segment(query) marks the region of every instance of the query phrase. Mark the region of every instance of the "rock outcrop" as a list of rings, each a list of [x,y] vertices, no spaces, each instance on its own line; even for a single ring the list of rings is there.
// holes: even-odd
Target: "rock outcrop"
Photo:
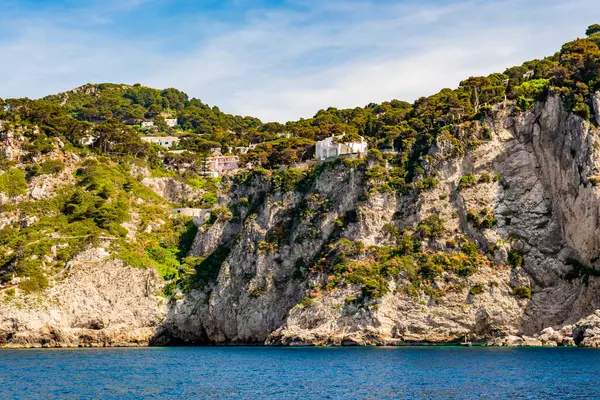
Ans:
[[[40,295],[20,296],[11,301],[10,296],[4,299],[4,303],[0,309],[0,347],[22,348],[35,347],[95,347],[118,346],[146,346],[162,321],[167,310],[164,298],[160,296],[163,283],[153,269],[142,270],[124,266],[121,261],[113,260],[108,252],[102,248],[92,248],[82,253],[67,265],[66,269],[60,273],[59,282],[50,289]],[[3,289],[5,293],[15,288]]]

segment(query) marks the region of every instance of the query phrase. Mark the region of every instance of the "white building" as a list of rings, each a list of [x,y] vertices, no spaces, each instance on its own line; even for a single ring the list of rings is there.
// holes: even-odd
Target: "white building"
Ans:
[[[154,123],[153,121],[144,121],[141,123],[141,127],[146,129],[153,128],[155,124]]]
[[[168,118],[170,119],[165,119],[165,121],[168,127],[172,128],[176,126],[177,124],[177,119],[175,118]]]
[[[188,150],[169,150],[168,153],[173,154],[182,154]]]
[[[173,146],[177,146],[181,140],[177,137],[172,136],[160,137],[146,136],[142,136],[141,139],[143,142],[156,144],[162,147],[166,148],[170,148]]]
[[[198,226],[203,224],[210,216],[211,210],[209,209],[187,208],[179,208],[177,209],[173,209],[172,212],[173,214],[182,216],[193,217],[194,223]]]
[[[85,146],[90,146],[94,144],[97,139],[97,138],[91,135],[87,135],[80,139],[80,143]]]
[[[316,143],[316,158],[319,160],[325,160],[329,158],[336,158],[342,155],[353,154],[362,154],[367,152],[368,144],[362,136],[360,142],[337,143],[336,140],[340,140],[343,136],[339,136],[337,137],[330,137]]]
[[[255,149],[257,145],[256,144],[252,144],[247,147],[236,147],[234,148],[234,152],[238,154],[246,154],[251,150]]]

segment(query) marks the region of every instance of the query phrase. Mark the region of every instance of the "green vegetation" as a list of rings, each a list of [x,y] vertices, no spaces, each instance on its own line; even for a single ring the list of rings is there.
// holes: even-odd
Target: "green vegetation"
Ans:
[[[481,174],[479,178],[478,183],[490,183],[492,182],[492,178],[489,174],[485,173],[483,174]]]
[[[486,208],[484,208],[478,212],[474,209],[469,209],[467,213],[467,220],[475,227],[481,229],[489,229],[497,224],[497,220],[494,215],[493,211]]]
[[[169,210],[162,205],[163,201],[130,176],[128,162],[116,163],[107,159],[84,161],[76,173],[76,184],[62,186],[54,197],[34,202],[23,202],[18,205],[20,211],[34,220],[29,226],[19,229],[8,226],[0,230],[0,282],[9,282],[13,273],[23,278],[19,288],[27,292],[38,291],[48,286],[48,277],[68,274],[67,263],[86,247],[99,241],[103,237],[112,239],[114,256],[135,267],[142,268],[154,267],[165,280],[176,280],[195,268],[194,260],[185,257],[197,230],[190,218],[168,219]],[[141,226],[135,239],[127,238],[128,231],[120,224],[131,219],[131,212],[135,212]],[[62,163],[52,162],[40,164],[43,171],[56,171],[62,168]],[[157,219],[166,221],[150,230],[144,230],[145,226],[153,225]],[[24,173],[10,171],[4,174],[17,175],[24,183]],[[133,200],[138,197],[146,201],[141,203]],[[14,178],[8,182],[13,184],[18,180]],[[48,255],[54,256],[47,260]]]
[[[310,308],[314,304],[314,300],[313,299],[309,297],[305,297],[300,304],[302,307],[303,308]]]
[[[600,33],[600,24],[592,24],[594,25],[590,25],[585,32],[587,37],[594,35],[598,33]]]
[[[510,265],[514,268],[518,268],[522,267],[524,261],[523,258],[523,254],[521,251],[517,250],[509,250],[508,253],[507,257],[509,265]]]
[[[523,299],[531,299],[532,293],[531,289],[529,287],[523,286],[522,287],[514,288],[513,291],[513,295],[517,296]]]
[[[417,227],[416,232],[425,238],[434,239],[440,238],[445,234],[444,220],[440,218],[437,214],[431,214],[419,223]]]
[[[37,176],[44,175],[52,174],[52,175],[60,173],[64,170],[64,163],[59,160],[46,160],[41,163],[29,165],[26,167],[27,177],[30,178]]]
[[[209,223],[239,220],[255,213],[267,200],[269,192],[288,193],[308,194],[319,175],[339,169],[353,172],[353,179],[367,181],[359,201],[375,199],[377,195],[414,194],[435,189],[439,184],[436,168],[441,160],[460,156],[468,150],[494,138],[488,118],[499,103],[516,115],[526,111],[549,96],[559,96],[567,109],[586,119],[591,119],[591,94],[600,89],[600,25],[594,24],[586,32],[587,37],[567,43],[556,54],[483,77],[471,77],[459,83],[457,89],[444,89],[432,96],[419,98],[412,104],[397,100],[348,109],[329,108],[318,112],[311,118],[280,124],[227,114],[175,89],[156,90],[138,85],[94,84],[39,100],[7,99],[0,102],[0,119],[22,131],[24,155],[16,163],[0,156],[0,191],[11,198],[26,194],[27,182],[38,176],[62,173],[69,158],[55,156],[61,147],[81,156],[74,185],[64,184],[51,199],[19,203],[19,212],[35,218],[23,228],[9,225],[0,230],[0,282],[7,283],[14,274],[24,279],[20,288],[31,293],[49,286],[48,278],[67,273],[66,265],[80,250],[109,236],[113,243],[116,257],[137,268],[154,267],[169,284],[164,293],[173,294],[178,285],[187,290],[195,285],[207,286],[214,281],[231,248],[223,245],[204,258],[185,257],[196,229],[189,219],[169,217],[170,205],[139,184],[139,177],[131,176],[132,165],[148,168],[153,175],[174,178],[206,193],[200,200],[183,205],[213,209]],[[334,220],[335,230],[327,239],[321,225],[324,216],[336,205],[334,200],[316,192],[299,200],[298,213],[286,216],[286,225],[270,230],[258,246],[260,253],[273,253],[289,240],[289,226],[304,224],[307,235],[327,241],[323,257],[300,269],[302,274],[309,269],[330,274],[329,288],[344,284],[358,284],[366,297],[381,297],[388,292],[388,280],[400,276],[409,281],[413,291],[420,290],[434,299],[444,294],[429,284],[445,273],[466,277],[488,262],[474,243],[449,235],[440,216],[430,214],[414,228],[390,224],[383,230],[393,245],[367,248],[338,238],[351,220],[358,220],[360,209]],[[314,157],[314,142],[334,135],[340,143],[365,139],[371,148],[366,159],[343,159],[309,168],[304,162]],[[239,154],[242,165],[251,165],[254,170],[221,179],[206,178],[209,158],[216,148],[227,154]],[[266,188],[252,198],[240,198],[238,204],[216,206],[219,191],[247,183]],[[178,135],[183,154],[173,154],[141,140],[145,134]],[[492,210],[468,210],[467,219],[477,229],[491,229],[497,222]],[[485,173],[477,177],[471,174],[461,177],[457,190],[500,181],[500,177]],[[569,277],[590,278],[596,270],[574,263]],[[445,241],[448,252],[423,250],[425,240]],[[508,263],[516,268],[523,266],[523,253],[512,249],[508,254]],[[147,131],[138,126],[144,120],[153,120],[157,129]],[[430,150],[438,143],[448,150],[440,157]],[[90,135],[96,140],[86,148],[80,141]],[[169,128],[164,119],[177,118],[177,126]],[[5,204],[2,210],[13,211],[17,206]],[[475,285],[469,291],[484,290]]]
[[[296,168],[287,168],[280,171],[274,172],[271,177],[271,181],[274,189],[279,191],[286,192],[293,191],[296,187],[306,176],[305,172]]]
[[[9,197],[14,197],[26,194],[27,184],[25,174],[22,170],[16,168],[12,168],[7,171],[1,174],[0,175],[0,192],[4,193]]]
[[[477,181],[475,176],[470,174],[462,176],[458,184],[458,190],[461,190],[475,186],[475,185]]]
[[[422,250],[418,238],[404,233],[398,240],[397,245],[380,247],[376,246],[365,248],[361,242],[353,242],[346,239],[341,239],[330,245],[325,254],[321,255],[320,260],[311,270],[330,273],[326,287],[330,289],[347,284],[356,284],[361,286],[364,297],[379,298],[389,292],[388,280],[401,277],[411,282],[414,288],[419,288],[438,297],[444,294],[431,288],[430,283],[446,272],[452,274],[463,277],[467,277],[473,274],[484,265],[489,265],[490,261],[478,251],[477,245],[467,241],[463,246],[463,251],[457,252],[443,252],[427,250]],[[428,218],[428,224],[421,224],[420,227],[437,227],[433,230],[417,233],[421,235],[429,235],[434,232],[434,236],[441,235],[440,219]]]
[[[474,295],[478,295],[483,293],[485,288],[485,286],[481,283],[476,283],[476,284],[472,286],[469,290],[469,294]]]

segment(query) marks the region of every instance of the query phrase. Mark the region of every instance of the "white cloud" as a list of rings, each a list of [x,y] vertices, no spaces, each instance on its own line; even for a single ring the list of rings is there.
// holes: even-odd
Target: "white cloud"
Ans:
[[[290,9],[252,10],[238,23],[219,27],[217,33],[207,36],[208,28],[198,29],[191,26],[192,22],[218,25],[202,15],[191,15],[180,24],[188,29],[180,34],[169,36],[169,29],[144,36],[155,38],[163,36],[161,41],[147,41],[143,36],[115,37],[99,31],[62,27],[41,19],[14,24],[13,38],[0,43],[0,53],[6,61],[0,65],[0,75],[10,78],[0,81],[0,93],[6,96],[39,96],[71,88],[89,81],[138,82],[156,87],[176,87],[228,112],[257,116],[265,120],[286,120],[312,116],[318,109],[330,106],[351,107],[397,98],[410,101],[435,92],[444,87],[454,87],[467,76],[500,72],[508,67],[533,58],[553,54],[563,42],[583,35],[586,25],[600,21],[600,8],[596,12],[595,0],[553,1],[500,0],[488,1],[468,0],[443,4],[383,1],[320,1],[296,0]],[[164,50],[183,41],[176,52]],[[128,5],[140,5],[144,0],[131,0]]]

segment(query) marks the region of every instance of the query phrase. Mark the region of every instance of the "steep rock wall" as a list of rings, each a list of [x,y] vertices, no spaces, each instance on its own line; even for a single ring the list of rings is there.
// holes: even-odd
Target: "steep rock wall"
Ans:
[[[165,316],[167,309],[164,299],[160,295],[162,285],[161,280],[153,269],[143,270],[124,266],[120,261],[112,260],[109,253],[102,248],[94,248],[84,252],[71,262],[62,273],[58,283],[43,293],[37,295],[21,296],[13,301],[6,300],[0,309],[0,347],[95,347],[118,346],[146,346]]]
[[[178,341],[190,343],[264,342],[274,344],[393,344],[424,341],[441,342],[456,340],[468,333],[482,339],[514,335],[534,335],[548,327],[560,329],[592,313],[599,305],[598,279],[593,276],[567,278],[574,268],[573,260],[592,267],[598,258],[598,192],[592,181],[597,172],[597,132],[588,123],[566,111],[559,98],[551,97],[524,115],[512,115],[510,111],[499,106],[485,123],[493,131],[493,138],[460,156],[446,159],[452,146],[440,138],[430,152],[432,168],[438,171],[439,185],[435,189],[417,194],[396,195],[381,194],[364,201],[359,198],[364,189],[364,175],[344,167],[329,170],[318,178],[307,194],[269,195],[256,216],[241,223],[220,222],[200,233],[196,240],[195,255],[207,254],[224,243],[230,250],[213,287],[194,292],[174,303],[156,339],[157,344]],[[461,280],[448,275],[434,284],[447,295],[435,299],[422,293],[416,298],[402,291],[406,283],[401,277],[390,282],[390,292],[382,298],[359,304],[347,301],[360,295],[360,288],[352,285],[317,294],[310,305],[300,303],[303,298],[327,279],[326,275],[298,273],[298,261],[310,262],[334,234],[371,245],[387,245],[384,226],[395,220],[400,227],[414,225],[432,213],[444,219],[447,230],[475,242],[482,251],[492,246],[493,267],[480,269],[473,277]],[[321,196],[332,201],[331,207],[310,224],[294,222],[299,204],[312,196]],[[290,242],[266,254],[257,248],[273,228],[289,226]],[[498,222],[492,229],[478,229],[469,221],[468,211],[492,208]],[[499,176],[498,180],[482,183],[459,191],[456,184],[464,174]],[[265,194],[269,187],[265,184],[260,187],[236,188],[228,201]],[[506,267],[509,249],[519,250],[525,260],[521,269]],[[355,217],[338,233],[333,221],[349,213]],[[513,288],[532,287],[532,300],[513,295]],[[476,296],[469,293],[469,288],[477,284],[490,288]],[[444,243],[432,241],[425,246],[443,249]]]

